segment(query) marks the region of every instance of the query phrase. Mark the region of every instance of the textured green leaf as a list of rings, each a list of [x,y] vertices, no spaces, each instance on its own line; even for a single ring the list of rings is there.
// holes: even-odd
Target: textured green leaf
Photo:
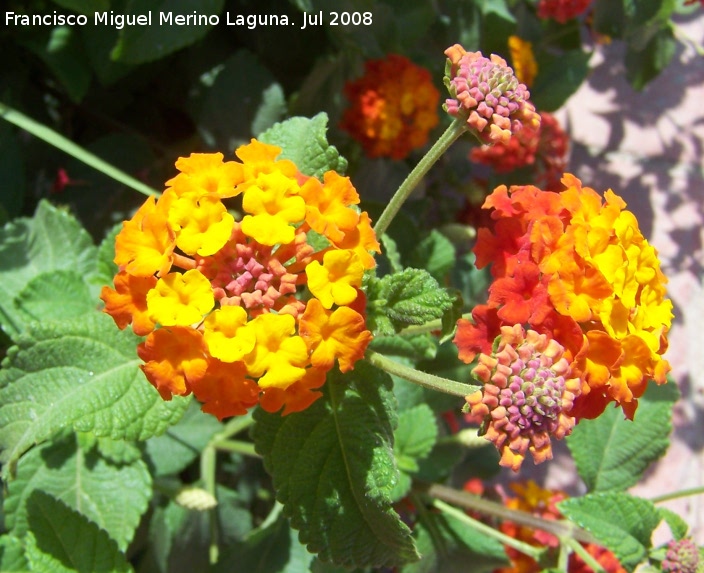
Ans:
[[[422,559],[403,568],[403,573],[465,573],[471,569],[471,573],[483,573],[487,571],[493,571],[509,564],[503,545],[498,541],[469,527],[451,516],[430,512],[424,512],[421,519],[414,528],[414,533]]]
[[[255,412],[254,440],[257,451],[263,455],[265,466],[273,478],[276,494],[294,528],[300,531],[299,537],[312,553],[318,553],[323,560],[346,566],[392,566],[418,559],[409,530],[392,509],[390,495],[399,477],[393,458],[393,429],[396,424],[395,405],[389,376],[363,362],[358,362],[354,371],[346,374],[332,373],[324,387],[324,396],[305,411],[284,417],[259,410]]]
[[[647,500],[619,492],[592,493],[582,497],[571,498],[559,503],[558,507],[563,515],[581,527],[592,533],[596,538],[615,554],[625,569],[631,571],[646,558],[651,544],[651,537],[661,518],[655,506]]]
[[[437,281],[442,281],[454,265],[456,258],[456,251],[452,243],[446,237],[436,230],[433,229],[428,236],[419,242],[411,254],[408,266],[427,270]]]
[[[625,419],[620,408],[609,408],[597,419],[580,421],[567,440],[579,474],[590,491],[625,490],[638,482],[649,465],[665,453],[669,445],[672,409],[679,396],[676,385],[672,383],[661,386],[652,383],[639,401],[639,405],[633,421]]]
[[[198,403],[193,401],[180,421],[166,430],[164,434],[150,439],[145,443],[145,447],[149,462],[155,476],[162,476],[179,473],[194,461],[200,454],[214,434],[222,429],[222,425],[212,416],[202,412]]]
[[[190,25],[177,25],[173,22],[160,22],[160,13],[186,16],[195,14],[204,16],[221,14],[225,0],[130,0],[124,13],[130,15],[152,13],[151,25],[137,26],[126,26],[121,30],[119,40],[112,53],[112,59],[122,62],[136,64],[157,60],[171,53],[194,43],[206,35],[213,26],[207,25],[200,25],[191,21]]]
[[[370,349],[387,355],[398,356],[402,356],[415,359],[421,358],[432,359],[436,356],[437,345],[433,337],[428,334],[421,334],[417,335],[405,335],[383,336],[375,337],[369,347]]]
[[[404,497],[410,489],[412,477],[419,469],[419,461],[427,457],[435,445],[438,435],[438,428],[434,413],[427,404],[421,404],[414,407],[400,412],[397,427],[394,433],[394,455],[401,474],[399,482],[392,494],[393,500],[398,500]]]
[[[40,443],[66,427],[114,439],[143,440],[163,432],[183,415],[189,399],[177,397],[166,403],[146,380],[140,369],[135,349],[139,339],[128,331],[119,331],[110,317],[97,312],[77,319],[51,323],[36,323],[18,339],[16,347],[11,348],[0,373],[0,460],[10,463],[2,468],[5,473],[31,445]]]
[[[25,549],[21,540],[11,535],[4,534],[0,536],[0,572],[5,573],[24,573],[29,571],[29,566],[26,559],[25,553]]]
[[[35,320],[55,320],[73,318],[95,311],[98,302],[91,298],[89,288],[83,277],[73,270],[56,270],[41,274],[31,279],[15,300],[15,304],[19,311],[27,322]]]
[[[411,325],[421,325],[434,319],[440,319],[453,305],[453,297],[445,290],[440,288],[436,280],[426,270],[409,268],[399,273],[385,276],[380,279],[371,279],[368,288],[368,319],[372,329],[379,334],[391,334]]]
[[[145,464],[140,460],[128,465],[118,465],[110,463],[100,457],[95,450],[85,452],[77,447],[75,435],[70,435],[62,440],[45,444],[28,452],[18,463],[16,479],[7,484],[9,492],[4,503],[8,526],[14,534],[21,537],[27,532],[27,501],[35,491],[39,490],[49,494],[84,516],[108,533],[121,550],[125,551],[151,498],[151,478]]]
[[[293,161],[301,172],[307,175],[321,178],[326,171],[333,170],[343,175],[347,168],[347,161],[341,156],[336,148],[328,143],[326,133],[327,129],[328,117],[326,113],[320,113],[311,119],[300,117],[294,117],[274,125],[258,138],[265,143],[276,145],[282,148],[281,158],[289,159]]]
[[[28,520],[30,532],[27,538],[27,555],[33,573],[126,573],[132,570],[115,542],[103,531],[99,527],[48,494],[37,490],[32,493],[27,502]]]
[[[7,224],[0,232],[0,324],[5,331],[13,337],[25,329],[24,317],[17,308],[15,298],[22,292],[32,279],[44,273],[59,270],[72,271],[82,276],[87,280],[96,275],[96,249],[90,236],[70,214],[53,206],[48,201],[40,201],[33,219],[19,219]]]
[[[685,520],[678,514],[664,507],[658,507],[658,513],[662,519],[666,522],[675,540],[680,540],[684,538],[689,530],[689,526]]]
[[[115,253],[115,238],[122,228],[122,223],[119,223],[109,230],[105,237],[98,246],[97,255],[97,271],[95,276],[91,282],[96,285],[100,286],[107,285],[113,287],[113,281],[114,277],[118,272],[118,266],[114,263]]]

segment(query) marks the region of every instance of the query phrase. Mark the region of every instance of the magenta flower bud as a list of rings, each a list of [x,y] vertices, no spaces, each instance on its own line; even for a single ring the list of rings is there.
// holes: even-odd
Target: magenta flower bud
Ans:
[[[451,116],[465,118],[468,125],[481,141],[485,143],[506,142],[525,125],[537,130],[540,124],[540,117],[529,100],[530,94],[526,86],[518,81],[512,68],[509,67],[504,59],[494,54],[487,58],[479,52],[466,52],[460,45],[455,45],[444,52],[448,57],[444,82],[451,96],[445,101],[444,108]]]

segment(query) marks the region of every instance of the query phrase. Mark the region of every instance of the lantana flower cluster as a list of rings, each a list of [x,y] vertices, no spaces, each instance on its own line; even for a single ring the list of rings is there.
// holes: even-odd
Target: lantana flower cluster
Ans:
[[[569,497],[564,491],[540,488],[533,480],[525,482],[514,482],[509,486],[515,496],[503,493],[502,500],[505,506],[511,509],[526,512],[545,520],[560,520],[563,516],[556,505]],[[541,546],[555,548],[559,547],[559,540],[552,534],[513,523],[509,521],[503,521],[500,526],[500,531],[512,538],[516,539],[537,547]],[[511,547],[506,546],[506,552],[511,562],[510,566],[495,570],[494,573],[538,573],[545,568],[530,557]],[[583,544],[585,549],[601,566],[608,573],[626,573],[615,555],[610,551],[595,544]],[[566,569],[567,573],[589,573],[593,570],[575,553],[571,553]]]
[[[340,127],[361,144],[366,154],[371,158],[386,157],[399,160],[405,158],[415,149],[423,147],[427,141],[429,133],[439,122],[438,109],[440,94],[434,85],[430,72],[402,55],[389,54],[386,58],[366,61],[364,76],[345,85],[344,92],[350,103],[344,114]]]
[[[531,167],[534,172],[533,180],[539,187],[549,190],[561,190],[560,180],[566,168],[569,145],[568,137],[555,117],[547,112],[540,112],[541,121],[537,127],[528,125],[513,135],[505,142],[501,141],[491,145],[484,145],[472,149],[469,156],[471,161],[491,166],[496,173],[508,173],[520,168]]]
[[[458,43],[444,51],[447,58],[444,82],[451,97],[445,100],[444,108],[451,117],[466,119],[467,125],[482,142],[489,144],[500,142],[506,142],[521,129],[529,126],[535,128],[539,126],[540,118],[529,99],[530,93],[524,84],[520,83],[504,59],[493,53],[488,59],[479,52],[468,52]]]
[[[585,13],[591,5],[592,0],[540,0],[538,4],[537,11],[538,17],[544,19],[552,19],[562,24]]]
[[[364,353],[372,334],[365,328],[364,296],[360,289],[364,272],[376,265],[370,251],[380,251],[368,215],[356,208],[360,198],[349,180],[330,170],[321,180],[301,174],[291,160],[277,160],[281,148],[253,140],[235,151],[240,161],[224,161],[222,153],[192,154],[175,162],[180,173],[168,181],[160,198],[149,197],[117,235],[115,263],[120,267],[112,288],[104,287],[101,296],[109,313],[121,329],[131,324],[135,334],[147,337],[137,348],[142,370],[164,399],[192,393],[203,403],[203,410],[221,418],[244,414],[257,403],[270,413],[284,408],[284,414],[303,410],[321,395],[318,390],[337,361],[341,371],[349,371]],[[222,201],[239,197],[244,217],[236,220]]]
[[[662,356],[667,348],[667,335],[672,319],[672,303],[665,296],[666,279],[661,270],[656,251],[643,236],[633,213],[624,209],[626,203],[609,189],[603,197],[568,173],[562,178],[565,189],[559,193],[542,190],[534,186],[498,187],[486,200],[483,207],[492,210],[493,228],[479,229],[474,251],[479,269],[491,264],[492,282],[487,303],[473,308],[473,321],[460,319],[455,340],[462,359],[469,363],[479,354],[484,354],[476,371],[479,377],[486,380],[483,363],[504,364],[495,351],[494,340],[509,327],[523,326],[556,341],[569,365],[569,372],[554,372],[567,379],[578,378],[581,388],[571,390],[576,399],[562,413],[576,419],[597,417],[611,401],[621,406],[626,416],[631,419],[650,379],[662,385],[670,368]],[[536,458],[534,434],[548,422],[510,426],[511,412],[499,409],[501,402],[491,408],[486,420],[493,434],[506,434],[513,454],[501,463],[515,469],[530,446]],[[512,374],[527,382],[525,371],[510,363]],[[482,391],[486,395],[490,390],[488,383]],[[536,353],[545,352],[534,346]],[[520,355],[519,347],[511,343]]]

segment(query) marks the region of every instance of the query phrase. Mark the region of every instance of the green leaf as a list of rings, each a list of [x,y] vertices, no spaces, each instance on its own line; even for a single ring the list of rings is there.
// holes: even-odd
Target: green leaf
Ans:
[[[16,537],[11,535],[4,534],[0,536],[0,571],[3,573],[24,573],[29,571],[29,566],[26,559],[25,549],[21,540]]]
[[[625,13],[623,1],[605,0],[595,0],[593,4],[593,23],[595,31],[613,38],[621,38],[625,30]]]
[[[443,235],[433,228],[430,234],[418,243],[411,255],[408,266],[427,270],[437,281],[442,281],[453,267],[456,259],[456,251],[453,244]]]
[[[670,383],[660,386],[652,383],[639,401],[639,405],[633,421],[626,420],[620,408],[608,408],[599,418],[591,420],[581,420],[567,439],[567,443],[577,466],[578,473],[590,491],[625,490],[638,482],[649,465],[665,453],[669,445],[672,409],[679,396],[676,384]]]
[[[91,279],[91,284],[98,286],[102,286],[107,285],[112,287],[114,277],[119,271],[118,266],[114,263],[115,251],[115,241],[117,234],[122,230],[122,223],[119,223],[110,229],[98,247],[97,256],[97,274]]]
[[[77,447],[75,435],[70,435],[62,440],[45,444],[28,452],[19,462],[16,479],[7,484],[9,492],[4,503],[8,526],[17,537],[26,534],[28,525],[26,502],[35,491],[42,491],[51,495],[95,523],[111,537],[122,551],[126,549],[132,538],[151,497],[151,479],[145,464],[140,460],[128,465],[116,465],[101,458],[95,450],[86,452]]]
[[[88,286],[83,277],[73,270],[57,270],[38,275],[31,279],[14,301],[25,321],[46,320],[56,320],[74,318],[96,311],[97,301],[92,299]]]
[[[2,467],[6,475],[22,454],[33,445],[43,442],[66,427],[114,439],[143,440],[163,432],[180,419],[190,399],[177,397],[169,402],[162,400],[157,391],[146,380],[139,367],[140,362],[135,351],[139,338],[127,331],[119,331],[110,317],[98,312],[80,318],[59,322],[35,323],[26,334],[18,338],[16,347],[11,348],[0,372],[0,460],[9,464]]]
[[[401,474],[399,482],[392,495],[393,500],[400,500],[410,491],[412,477],[419,469],[419,461],[427,457],[435,445],[438,435],[438,428],[433,411],[425,404],[421,404],[412,408],[400,412],[398,426],[394,434],[394,455]]]
[[[243,49],[236,52],[211,72],[215,80],[202,80],[201,93],[194,103],[194,112],[199,130],[209,144],[219,149],[234,149],[244,143],[249,143],[250,136],[258,134],[253,131],[258,115],[262,113],[259,123],[264,124],[266,116],[266,94],[277,88],[278,84],[274,76],[260,61],[257,57],[247,50]],[[274,91],[269,99],[275,98]]]
[[[393,456],[393,430],[396,423],[395,406],[390,377],[365,362],[358,362],[354,371],[346,374],[331,373],[323,390],[324,396],[305,411],[284,417],[256,410],[253,435],[256,449],[263,456],[266,469],[272,475],[277,498],[284,506],[284,512],[310,552],[319,554],[321,559],[348,567],[365,566],[390,567],[418,559],[409,530],[392,509],[390,496],[398,477]]]
[[[33,573],[40,573],[126,573],[132,570],[115,542],[103,531],[99,527],[51,496],[41,491],[34,491],[27,501],[28,520],[30,532],[27,538],[27,555]]]
[[[689,530],[689,526],[685,520],[678,514],[664,507],[658,507],[657,509],[660,516],[667,524],[675,540],[680,540],[684,538]]]
[[[244,541],[232,545],[226,553],[222,555],[211,573],[231,573],[233,569],[233,563],[237,563],[237,569],[249,573],[297,573],[308,570],[313,557],[298,541],[295,530],[291,529],[287,519],[281,515],[269,524],[251,532]]]
[[[7,224],[0,232],[0,324],[7,333],[14,337],[25,329],[25,316],[18,310],[15,299],[35,277],[48,272],[60,270],[72,271],[88,279],[96,274],[96,249],[90,236],[70,214],[53,206],[48,201],[40,201],[33,219],[19,219]]]
[[[187,16],[195,14],[202,16],[219,15],[222,11],[225,0],[130,0],[124,12],[125,15],[151,14],[152,20],[149,25],[126,26],[121,30],[119,40],[112,53],[113,60],[126,63],[137,64],[154,61],[194,43],[206,35],[213,26],[194,22],[184,25],[177,25],[174,20],[161,22],[161,14],[172,14],[173,18],[179,15]]]
[[[280,121],[286,113],[287,109],[285,97],[282,87],[278,83],[274,83],[264,90],[261,103],[252,122],[251,133],[256,136],[273,126],[276,122]]]
[[[387,234],[386,233],[381,237],[382,255],[388,260],[391,271],[395,273],[403,271],[403,266],[401,262],[401,258],[396,241]]]
[[[20,132],[8,123],[3,121],[0,125],[0,180],[3,184],[0,188],[0,224],[4,223],[3,217],[5,213],[10,217],[17,217],[21,212],[27,185],[24,155],[20,140]]]
[[[409,268],[401,272],[385,276],[380,279],[371,278],[368,290],[368,319],[372,329],[378,334],[392,334],[410,325],[421,325],[434,319],[441,319],[444,313],[452,308],[453,298],[448,292],[440,288],[436,280],[426,270]]]
[[[633,88],[640,91],[667,66],[674,56],[677,48],[677,44],[672,29],[668,27],[660,29],[649,39],[642,49],[638,49],[633,44],[629,44],[625,55],[626,77]]]
[[[433,337],[428,334],[410,335],[399,335],[390,336],[379,336],[374,338],[369,346],[370,349],[383,354],[394,356],[402,356],[414,359],[423,358],[432,359],[436,356],[437,346]]]
[[[651,544],[651,537],[661,518],[655,506],[647,500],[619,492],[607,492],[590,494],[580,497],[568,499],[558,504],[558,508],[565,517],[591,533],[607,548],[615,554],[625,569],[631,571],[646,558]]]
[[[343,174],[347,168],[347,161],[341,156],[336,148],[328,143],[326,134],[327,130],[328,116],[324,113],[319,113],[311,119],[300,117],[293,117],[275,125],[260,135],[259,140],[263,142],[281,147],[283,151],[280,158],[293,160],[301,173],[321,179],[325,172],[331,170]]]
[[[63,86],[71,100],[76,103],[81,101],[90,88],[92,73],[79,34],[80,27],[58,26],[45,33],[31,36],[22,43],[42,59]]]
[[[198,403],[193,401],[179,422],[168,428],[164,434],[150,439],[144,445],[149,463],[155,476],[162,476],[176,474],[180,472],[193,462],[200,454],[214,434],[222,429],[222,425],[212,416],[202,412]]]
[[[563,105],[571,95],[573,95],[586,79],[589,69],[589,61],[591,54],[576,50],[571,50],[558,55],[554,55],[543,52],[537,57],[539,71],[534,84],[530,91],[531,95],[531,100],[540,111],[554,111]]]
[[[493,571],[509,564],[503,545],[498,541],[469,527],[452,516],[426,511],[414,528],[414,533],[422,558],[419,562],[405,566],[402,573],[464,573],[468,571],[468,564],[471,564],[471,573],[481,573]]]
[[[110,9],[110,0],[53,0],[54,3],[62,7],[75,12],[91,16],[97,11],[102,11]]]

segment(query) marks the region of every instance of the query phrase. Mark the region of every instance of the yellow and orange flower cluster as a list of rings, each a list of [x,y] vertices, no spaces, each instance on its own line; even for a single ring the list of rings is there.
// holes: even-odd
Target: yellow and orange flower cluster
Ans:
[[[611,400],[620,405],[628,418],[632,418],[650,379],[662,385],[670,366],[662,357],[667,347],[667,335],[672,319],[672,302],[666,298],[666,278],[662,273],[656,251],[643,236],[633,213],[624,209],[626,203],[609,189],[603,197],[568,173],[561,179],[566,189],[559,193],[543,191],[533,186],[499,187],[486,199],[483,208],[492,209],[493,229],[480,228],[474,251],[480,268],[492,263],[491,272],[494,278],[487,303],[472,310],[474,321],[460,320],[455,340],[462,359],[471,362],[478,353],[492,354],[492,345],[502,326],[525,325],[556,340],[564,349],[571,368],[571,376],[581,379],[581,390],[568,414],[578,419],[597,417]]]
[[[532,481],[511,483],[510,488],[517,497],[503,495],[503,504],[510,509],[527,512],[543,519],[552,520],[559,520],[563,517],[556,505],[570,496],[559,490],[543,489]],[[557,548],[560,542],[554,535],[504,520],[499,529],[510,537],[527,543],[531,545]],[[538,573],[545,569],[532,558],[506,545],[506,552],[511,561],[511,566],[495,570],[494,573]],[[583,545],[587,552],[609,573],[627,573],[614,554],[605,548],[592,543]],[[570,573],[589,573],[593,570],[575,553],[571,553],[566,571]]]
[[[438,108],[440,94],[433,84],[432,78],[428,70],[415,64],[404,56],[391,54],[384,59],[372,60],[365,62],[365,74],[360,78],[345,85],[344,92],[350,104],[343,117],[340,127],[360,143],[369,157],[389,157],[393,159],[404,159],[412,151],[425,145],[430,131],[439,123]]]
[[[323,385],[328,371],[337,363],[342,372],[351,370],[364,353],[372,335],[365,327],[364,295],[360,290],[364,271],[376,265],[370,251],[380,252],[368,215],[356,208],[360,198],[349,180],[330,170],[322,181],[302,175],[291,160],[277,160],[281,149],[254,140],[235,151],[240,161],[223,161],[223,154],[192,154],[175,162],[180,173],[166,183],[167,189],[157,200],[151,196],[117,235],[115,263],[120,267],[112,288],[104,287],[101,296],[109,313],[121,329],[131,324],[135,333],[147,337],[137,348],[144,373],[164,399],[192,393],[203,403],[203,410],[221,418],[243,414],[257,403],[272,413],[284,407],[284,414],[303,410],[321,395],[316,389]],[[244,217],[236,221],[222,201],[239,196]]]

